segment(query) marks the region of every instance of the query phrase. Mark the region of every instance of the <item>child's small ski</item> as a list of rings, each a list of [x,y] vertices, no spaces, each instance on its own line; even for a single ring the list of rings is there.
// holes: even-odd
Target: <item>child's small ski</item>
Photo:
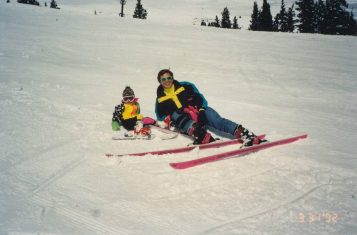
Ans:
[[[120,136],[114,136],[113,135],[112,140],[152,140],[157,136],[152,134],[151,135],[145,136],[138,135],[128,136],[124,135]]]
[[[151,140],[155,138],[156,136],[155,134],[144,135],[136,134],[135,134],[130,131],[129,131],[125,133],[119,133],[121,134],[112,137],[112,140]],[[163,129],[159,127],[153,126],[151,126],[149,127],[156,130],[161,133],[158,136],[161,140],[168,140],[173,139],[177,137],[179,133],[172,131]]]
[[[159,137],[163,140],[166,140],[173,139],[177,137],[179,133],[174,131],[168,130],[170,129],[165,129],[155,125],[150,125],[150,128],[158,131],[162,133],[164,133]]]

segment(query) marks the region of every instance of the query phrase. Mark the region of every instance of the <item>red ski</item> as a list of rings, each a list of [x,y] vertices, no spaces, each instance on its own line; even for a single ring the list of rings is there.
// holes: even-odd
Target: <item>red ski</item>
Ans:
[[[213,155],[184,162],[170,163],[170,166],[174,168],[175,169],[184,169],[216,161],[232,157],[234,157],[250,153],[255,152],[272,147],[282,145],[288,144],[299,140],[307,138],[307,134],[294,137],[279,140],[270,142],[266,142],[261,144],[248,147],[232,151],[222,153]]]
[[[188,152],[196,148],[199,148],[200,150],[204,149],[215,148],[236,144],[240,144],[244,142],[240,139],[232,139],[234,140],[217,141],[212,143],[206,144],[189,146],[178,148],[169,149],[154,151],[143,152],[139,153],[123,154],[119,154],[115,155],[110,153],[106,154],[107,157],[111,157],[116,156],[116,157],[129,156],[143,156],[149,154],[155,155],[174,154],[179,153]],[[258,138],[260,139],[264,139],[266,135],[259,135]]]

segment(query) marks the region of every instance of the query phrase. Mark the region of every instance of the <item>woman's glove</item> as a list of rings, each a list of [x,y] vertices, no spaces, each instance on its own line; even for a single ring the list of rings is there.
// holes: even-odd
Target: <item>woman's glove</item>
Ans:
[[[185,108],[184,107],[183,112],[188,114],[193,121],[198,122],[198,113],[199,113],[197,109],[198,108],[196,108],[192,106],[189,106]]]
[[[201,108],[200,110],[199,108],[198,119],[198,123],[200,126],[204,126],[206,125],[208,121],[206,116],[205,109]]]

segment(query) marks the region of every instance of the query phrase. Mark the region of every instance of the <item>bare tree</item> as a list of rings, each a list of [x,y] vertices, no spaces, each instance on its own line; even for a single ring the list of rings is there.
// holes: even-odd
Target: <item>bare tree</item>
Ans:
[[[119,13],[119,16],[124,17],[124,11],[123,13],[124,9],[124,5],[126,4],[126,0],[120,0],[121,6],[121,13]]]

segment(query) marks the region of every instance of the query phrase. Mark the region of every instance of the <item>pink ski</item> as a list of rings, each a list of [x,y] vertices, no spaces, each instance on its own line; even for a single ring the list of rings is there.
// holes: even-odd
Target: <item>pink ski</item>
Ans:
[[[244,142],[240,139],[232,139],[234,140],[218,141],[212,143],[199,145],[189,146],[178,148],[169,149],[154,151],[143,152],[139,153],[125,154],[116,154],[118,155],[111,154],[106,154],[107,157],[111,157],[116,156],[116,157],[127,156],[142,156],[150,154],[155,155],[174,154],[179,153],[188,152],[198,147],[200,150],[204,149],[215,148],[236,144],[240,144]],[[264,139],[266,135],[259,135],[258,138],[260,139]]]
[[[263,149],[265,149],[276,146],[288,144],[299,140],[307,138],[307,134],[294,137],[279,140],[271,142],[267,142],[257,145],[255,145],[232,151],[222,153],[213,155],[184,162],[170,163],[170,166],[174,168],[175,169],[184,169],[216,161],[232,157],[250,153],[259,151]]]

